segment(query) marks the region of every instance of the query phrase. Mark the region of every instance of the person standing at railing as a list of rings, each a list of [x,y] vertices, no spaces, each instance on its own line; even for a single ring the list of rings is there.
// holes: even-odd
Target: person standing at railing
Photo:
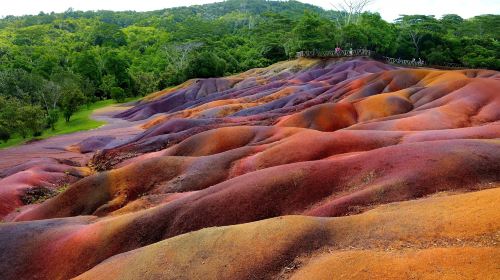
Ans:
[[[350,48],[349,53],[350,56],[353,56],[353,50],[354,49]]]

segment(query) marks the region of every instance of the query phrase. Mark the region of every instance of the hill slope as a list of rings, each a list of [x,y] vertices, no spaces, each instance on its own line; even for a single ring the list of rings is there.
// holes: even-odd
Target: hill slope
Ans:
[[[115,116],[131,121],[129,131],[142,130],[129,138],[93,137],[65,147],[70,152],[95,153],[89,163],[90,168],[72,167],[67,172],[86,172],[59,195],[40,203],[12,210],[23,203],[29,188],[11,188],[1,194],[12,206],[2,213],[6,223],[0,225],[0,267],[5,279],[23,278],[65,279],[78,276],[82,279],[152,279],[163,278],[250,279],[283,278],[309,279],[354,278],[428,278],[469,279],[471,275],[484,279],[493,279],[496,272],[500,224],[496,205],[500,175],[500,72],[484,70],[446,71],[398,68],[365,58],[321,60],[304,59],[284,62],[224,78],[191,80],[175,88],[155,93]],[[17,173],[32,169],[32,184],[36,185],[47,179],[27,165],[5,173],[0,185],[4,189],[6,180],[14,181]]]

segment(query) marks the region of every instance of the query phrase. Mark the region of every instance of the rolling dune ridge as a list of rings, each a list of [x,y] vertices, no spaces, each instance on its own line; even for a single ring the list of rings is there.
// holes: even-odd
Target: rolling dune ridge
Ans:
[[[65,142],[66,150],[46,158],[36,158],[23,165],[6,166],[0,173],[0,244],[0,279],[13,279],[248,279],[495,279],[500,273],[500,210],[500,72],[485,70],[447,70],[399,68],[366,58],[338,59],[302,59],[282,62],[229,77],[191,80],[174,88],[154,93],[113,117],[129,121],[111,129],[105,128]],[[34,186],[41,186],[50,191],[50,197],[34,203],[24,203]],[[80,160],[70,162],[67,152]]]

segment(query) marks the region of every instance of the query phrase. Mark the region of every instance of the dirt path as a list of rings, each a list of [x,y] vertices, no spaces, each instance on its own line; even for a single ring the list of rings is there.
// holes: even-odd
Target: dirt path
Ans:
[[[0,150],[0,170],[18,165],[33,159],[50,157],[62,159],[69,159],[84,164],[92,155],[92,153],[86,154],[82,154],[65,150],[64,148],[77,143],[91,136],[112,136],[116,137],[118,141],[129,137],[143,131],[138,126],[143,122],[131,122],[111,117],[113,115],[130,108],[130,106],[118,105],[113,105],[98,109],[93,112],[91,117],[94,119],[107,122],[107,124],[95,129],[56,136],[42,140],[5,149]]]

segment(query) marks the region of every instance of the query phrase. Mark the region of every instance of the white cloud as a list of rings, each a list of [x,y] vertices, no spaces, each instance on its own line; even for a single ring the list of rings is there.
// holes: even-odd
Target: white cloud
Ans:
[[[71,7],[77,10],[128,10],[145,11],[156,10],[170,7],[219,2],[215,0],[134,0],[0,0],[0,16],[11,15],[37,14],[41,11],[46,12],[62,12]],[[500,14],[500,0],[477,0],[473,1],[467,0],[375,0],[368,8],[368,10],[379,12],[384,19],[391,21],[398,17],[401,14],[433,14],[439,17],[445,14],[452,13],[457,14],[465,18],[469,18],[477,15],[489,13],[492,14]],[[300,0],[300,1],[320,6],[326,9],[332,9],[332,4],[340,0]]]

